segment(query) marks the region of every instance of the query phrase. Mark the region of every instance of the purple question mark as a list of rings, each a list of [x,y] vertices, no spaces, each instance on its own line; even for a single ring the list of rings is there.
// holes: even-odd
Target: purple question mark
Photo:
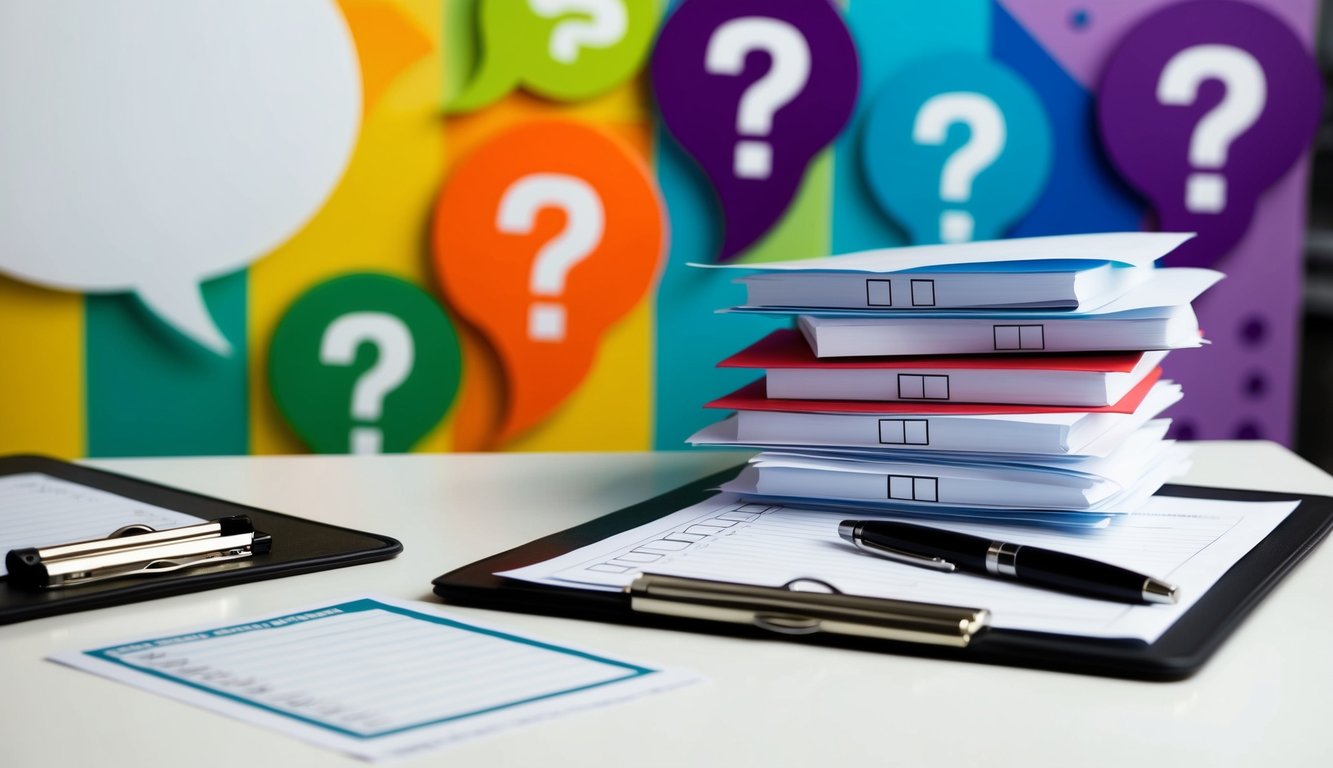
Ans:
[[[665,126],[682,147],[698,162],[717,194],[726,220],[720,260],[734,258],[764,235],[784,215],[813,157],[833,140],[850,118],[855,104],[860,76],[854,40],[831,0],[684,0],[665,22],[652,56],[651,74],[654,93]]]
[[[1282,177],[1308,147],[1318,125],[1322,89],[1316,63],[1296,34],[1275,16],[1255,6],[1231,0],[1198,0],[1170,6],[1142,20],[1118,45],[1103,73],[1097,105],[1102,140],[1111,160],[1123,177],[1153,203],[1161,230],[1199,233],[1165,260],[1170,265],[1207,266],[1226,254],[1247,231],[1259,196]]]

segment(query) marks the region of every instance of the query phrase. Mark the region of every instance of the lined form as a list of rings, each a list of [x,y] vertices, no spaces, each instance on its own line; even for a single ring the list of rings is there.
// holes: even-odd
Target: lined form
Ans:
[[[126,643],[85,652],[59,655],[52,659],[281,730],[313,742],[371,759],[399,754],[584,707],[602,705],[690,681],[688,676],[608,658],[454,620],[437,609],[370,599],[361,599],[247,623]]]
[[[198,524],[201,518],[156,506],[40,473],[24,473],[0,477],[0,577],[7,574],[3,562],[3,555],[15,548],[41,547],[105,537],[120,528],[132,524],[141,524],[160,529]]]
[[[1294,510],[1299,502],[1233,502],[1158,496],[1133,514],[1114,517],[1108,528],[1074,531],[990,524],[931,521],[935,527],[1066,552],[1109,562],[1166,580],[1180,586],[1180,602],[1173,606],[1138,606],[1067,595],[967,573],[944,573],[897,563],[856,550],[836,534],[839,521],[875,515],[750,503],[735,495],[722,493],[685,510],[543,563],[497,574],[552,585],[598,589],[623,589],[641,572],[772,586],[803,578],[821,579],[850,594],[989,608],[994,627],[1108,638],[1133,638],[1152,643],[1232,566]]]

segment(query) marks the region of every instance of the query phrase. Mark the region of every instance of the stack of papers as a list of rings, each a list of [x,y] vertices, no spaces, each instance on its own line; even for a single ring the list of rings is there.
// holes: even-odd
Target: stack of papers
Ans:
[[[889,249],[801,262],[746,265],[747,304],[728,311],[793,314],[797,327],[775,332],[719,364],[763,373],[761,379],[708,405],[733,412],[691,437],[693,444],[754,447],[763,450],[723,489],[750,499],[943,518],[1023,520],[1065,526],[1097,526],[1142,507],[1158,488],[1187,467],[1187,449],[1164,438],[1170,422],[1158,416],[1182,397],[1180,386],[1162,378],[1159,366],[1169,350],[1204,344],[1190,302],[1223,276],[1207,269],[1153,268],[1152,264],[1192,235],[1176,233],[1112,233]]]

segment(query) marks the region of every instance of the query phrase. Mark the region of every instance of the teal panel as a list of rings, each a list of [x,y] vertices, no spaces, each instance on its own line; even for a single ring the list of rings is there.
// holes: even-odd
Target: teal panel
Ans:
[[[787,321],[752,315],[718,315],[715,310],[744,303],[744,289],[732,283],[737,272],[687,267],[687,262],[712,262],[721,242],[720,214],[708,182],[690,157],[666,134],[659,121],[657,128],[656,172],[662,196],[669,213],[671,231],[668,261],[659,285],[655,330],[656,356],[653,448],[661,450],[681,449],[691,433],[722,416],[723,412],[705,410],[702,405],[757,378],[753,370],[718,369],[713,366]]]
[[[202,284],[204,300],[218,326],[234,347],[229,357],[220,357],[192,342],[162,323],[130,294],[90,295],[86,301],[85,334],[88,452],[93,457],[246,454],[248,450],[247,340],[246,336],[247,274],[243,271]]]
[[[886,2],[882,0],[849,0],[845,17],[857,45],[861,69],[861,89],[851,123],[837,142],[833,189],[832,249],[838,253],[905,244],[906,236],[881,210],[871,195],[861,168],[860,144],[867,114],[884,83],[897,69],[915,59],[950,52],[988,54],[992,8],[990,0],[952,0],[948,2]]]

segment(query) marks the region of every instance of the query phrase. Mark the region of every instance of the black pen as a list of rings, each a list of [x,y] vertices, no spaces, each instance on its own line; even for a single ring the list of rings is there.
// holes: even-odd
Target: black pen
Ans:
[[[1175,604],[1177,600],[1177,588],[1163,581],[1117,566],[1082,557],[1035,547],[998,541],[987,538],[906,523],[869,520],[844,520],[839,525],[839,535],[861,550],[902,563],[944,571],[960,570],[1013,580],[1029,585],[1107,600],[1135,603]]]

